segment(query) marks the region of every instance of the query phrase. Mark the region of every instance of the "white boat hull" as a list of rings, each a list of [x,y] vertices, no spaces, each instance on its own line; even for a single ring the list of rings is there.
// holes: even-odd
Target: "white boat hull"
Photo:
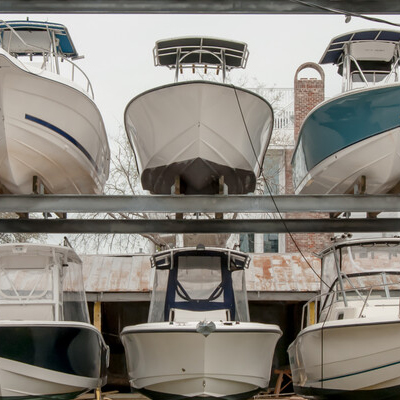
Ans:
[[[108,176],[109,160],[109,148],[103,121],[98,109],[88,95],[66,80],[53,73],[37,70],[33,72],[0,48],[0,183],[4,191],[16,194],[27,194],[32,193],[33,176],[38,176],[48,192],[58,194],[101,194]]]
[[[329,157],[311,170],[296,190],[296,194],[342,194],[348,192],[352,192],[357,181],[362,176],[366,176],[366,194],[378,194],[387,193],[400,182],[400,127],[387,132],[371,137],[353,145]]]
[[[229,85],[200,81],[189,81],[163,86],[144,93],[133,99],[127,106],[125,112],[125,127],[135,154],[142,182],[143,188],[154,193],[170,193],[176,177],[180,177],[184,194],[202,194],[218,192],[218,179],[222,175],[230,193],[247,193],[255,190],[256,179],[259,175],[273,127],[273,112],[268,102],[252,92]]]
[[[353,193],[362,176],[366,177],[365,194],[383,194],[395,190],[400,181],[400,124],[398,116],[400,111],[400,84],[389,84],[348,91],[341,94],[320,104],[311,111],[303,122],[292,160],[293,174],[293,180],[296,194],[336,194]]]
[[[215,322],[216,330],[207,337],[196,331],[197,322],[179,323],[166,323],[143,324],[124,328],[121,335],[125,350],[131,386],[152,398],[166,396],[170,398],[196,397],[213,398],[247,398],[268,386],[271,372],[271,365],[276,344],[282,333],[278,326],[253,323]]]
[[[78,395],[87,391],[101,386],[101,382],[99,379],[84,377],[62,373],[3,358],[0,358],[0,398],[9,398],[14,397],[16,398],[28,396],[38,398],[74,398]]]
[[[103,386],[106,382],[106,370],[108,363],[108,349],[100,332],[92,324],[79,322],[51,321],[10,321],[2,320],[0,324],[0,340],[2,344],[0,348],[0,399],[21,398],[44,399],[57,399],[70,400],[75,399],[78,395]]]
[[[397,398],[400,388],[400,345],[398,340],[400,333],[400,320],[373,320],[367,321],[361,318],[356,320],[334,321],[309,326],[302,331],[288,349],[292,373],[293,383],[296,393],[307,397],[324,399],[328,398],[335,399],[343,398],[356,399],[384,399]]]

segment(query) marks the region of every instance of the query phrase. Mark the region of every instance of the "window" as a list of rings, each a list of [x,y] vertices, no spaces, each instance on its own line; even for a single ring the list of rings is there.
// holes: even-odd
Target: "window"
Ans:
[[[268,234],[264,234],[263,247],[263,252],[266,253],[278,253],[279,251],[279,247],[278,234],[274,233],[270,233]]]
[[[265,158],[264,163],[264,175],[267,182],[268,186],[264,183],[264,194],[270,194],[275,195],[280,193],[282,189],[281,186],[281,176],[283,169],[283,153],[279,151],[270,151]]]
[[[249,253],[254,253],[254,233],[247,233],[245,234],[240,234],[240,249],[242,252]]]

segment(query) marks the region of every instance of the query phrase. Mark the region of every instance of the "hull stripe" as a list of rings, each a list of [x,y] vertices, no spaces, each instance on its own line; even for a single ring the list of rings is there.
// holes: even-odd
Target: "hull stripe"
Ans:
[[[48,122],[41,119],[28,114],[25,114],[25,119],[34,122],[47,128],[55,132],[63,137],[69,141],[77,147],[87,158],[93,166],[95,168],[96,172],[99,172],[99,169],[95,161],[90,154],[77,140],[67,133],[61,129],[54,125]]]
[[[324,382],[333,380],[340,379],[352,376],[358,375],[369,372],[385,368],[400,364],[400,361],[398,361],[392,363],[377,367],[368,369],[361,371],[356,372],[335,377],[320,379],[319,382]]]

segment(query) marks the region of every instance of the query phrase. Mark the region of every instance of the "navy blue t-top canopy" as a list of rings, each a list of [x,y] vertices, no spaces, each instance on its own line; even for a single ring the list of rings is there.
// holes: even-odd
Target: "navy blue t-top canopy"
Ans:
[[[344,46],[349,43],[354,42],[367,42],[376,41],[394,43],[398,43],[400,40],[400,31],[378,30],[363,30],[361,31],[356,31],[347,33],[336,37],[332,39],[329,45],[325,51],[319,62],[321,64],[337,64],[340,62],[340,58],[344,50]]]
[[[60,53],[67,57],[77,57],[78,54],[70,37],[69,33],[67,29],[64,25],[56,23],[31,21],[27,20],[26,21],[22,20],[23,21],[9,21],[0,23],[0,35],[2,31],[9,31],[11,27],[14,31],[54,31],[55,37],[59,40],[58,51]]]
[[[176,67],[178,57],[180,65],[188,64],[203,65],[222,65],[220,60],[225,54],[225,61],[227,69],[234,68],[245,68],[248,57],[248,51],[246,43],[239,42],[222,39],[205,37],[182,37],[157,41],[153,53],[156,66],[167,66],[171,68]]]

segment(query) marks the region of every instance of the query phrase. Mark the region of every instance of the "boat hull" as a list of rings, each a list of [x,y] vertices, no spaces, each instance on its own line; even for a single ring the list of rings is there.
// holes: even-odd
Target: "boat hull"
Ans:
[[[400,181],[400,122],[398,116],[400,112],[400,85],[389,85],[348,92],[322,103],[309,113],[302,126],[292,162],[294,183],[296,194],[340,194],[353,192],[358,179],[363,175],[366,179],[366,194],[382,194],[391,191]]]
[[[109,162],[109,148],[103,121],[98,109],[88,95],[68,81],[53,73],[34,69],[30,70],[23,64],[0,49],[0,180],[3,191],[15,194],[31,194],[33,177],[38,176],[47,192],[58,194],[101,194],[108,176]]]
[[[123,328],[121,336],[124,345],[131,387],[154,399],[163,398],[173,399],[186,398],[199,398],[245,399],[268,386],[270,377],[272,360],[276,344],[282,333],[277,326],[252,323],[231,323],[215,322],[216,330],[207,337],[196,331],[197,323],[151,323]]]
[[[125,112],[125,127],[137,161],[143,188],[157,194],[171,194],[171,188],[176,182],[176,177],[180,177],[181,193],[190,194],[213,194],[219,192],[219,178],[223,177],[230,193],[242,194],[254,191],[255,186],[270,138],[273,125],[273,112],[268,102],[252,92],[229,85],[200,81],[189,81],[163,86],[144,93],[133,99],[127,106]]]
[[[400,332],[400,324],[399,320],[391,321],[368,321],[357,319],[356,320],[336,321],[321,323],[307,327],[302,331],[288,349],[293,381],[294,389],[297,394],[317,399],[373,399],[378,400],[397,398],[400,387],[400,347],[398,343],[398,339]]]
[[[72,399],[80,394],[104,385],[106,381],[106,373],[108,353],[108,349],[99,331],[89,324],[60,322],[56,323],[24,322],[9,322],[1,321],[0,326],[0,387],[0,399],[49,399],[53,398]]]

